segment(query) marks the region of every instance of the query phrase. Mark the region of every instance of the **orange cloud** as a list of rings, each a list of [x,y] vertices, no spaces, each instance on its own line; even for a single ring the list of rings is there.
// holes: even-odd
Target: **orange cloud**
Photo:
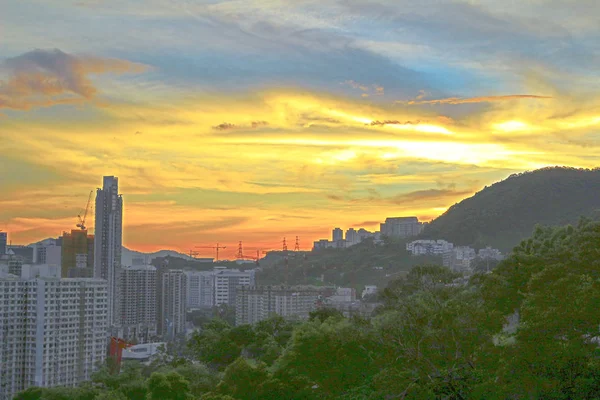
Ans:
[[[515,95],[493,96],[487,96],[468,98],[453,97],[449,98],[432,100],[423,100],[421,95],[417,97],[417,100],[412,100],[407,102],[399,101],[397,103],[412,105],[454,104],[452,105],[460,104],[507,101],[518,99],[549,99],[553,97],[549,96],[545,96],[524,94],[526,95]]]
[[[13,58],[9,58],[0,65],[0,71],[8,71],[8,80],[0,80],[0,108],[7,108],[19,110],[26,110],[36,107],[45,107],[60,104],[72,104],[92,99],[98,91],[89,78],[89,74],[97,74],[114,73],[121,74],[129,72],[139,73],[145,70],[146,66],[119,59],[109,59],[87,56],[76,56],[65,53],[58,49],[50,50],[42,50],[38,49]]]

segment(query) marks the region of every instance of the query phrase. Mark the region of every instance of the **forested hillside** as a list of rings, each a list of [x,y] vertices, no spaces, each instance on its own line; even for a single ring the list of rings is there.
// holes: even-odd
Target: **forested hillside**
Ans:
[[[576,223],[581,216],[592,217],[600,212],[600,169],[591,170],[557,167],[553,167],[514,175],[502,181],[485,188],[473,196],[451,207],[427,226],[422,236],[426,238],[445,239],[457,245],[473,245],[480,248],[489,245],[508,252],[522,240],[528,236],[536,224],[555,226]]]

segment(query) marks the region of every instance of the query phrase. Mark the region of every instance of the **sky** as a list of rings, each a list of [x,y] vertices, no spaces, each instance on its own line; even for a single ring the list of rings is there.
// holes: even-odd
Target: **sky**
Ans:
[[[172,248],[186,253],[197,246],[227,245],[221,257],[233,257],[241,240],[247,253],[280,248],[284,236],[292,248],[298,235],[301,249],[310,249],[314,240],[329,237],[332,227],[377,229],[387,216],[416,216],[428,222],[450,206],[513,173],[555,165],[595,168],[600,154],[600,30],[597,23],[600,7],[597,0],[461,1],[423,0],[227,0],[25,0],[1,2],[0,16],[0,230],[8,231],[11,242],[26,244],[73,229],[91,191],[100,186],[104,175],[117,175],[124,200],[124,246],[145,252]],[[198,249],[203,256],[214,256],[212,249]]]

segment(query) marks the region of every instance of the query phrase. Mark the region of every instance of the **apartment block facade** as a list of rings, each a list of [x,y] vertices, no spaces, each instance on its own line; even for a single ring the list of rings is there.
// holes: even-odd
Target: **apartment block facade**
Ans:
[[[120,337],[126,340],[136,340],[141,343],[148,343],[151,339],[157,335],[157,271],[155,267],[150,265],[138,265],[119,269],[118,305],[119,311],[117,318],[117,324],[119,328]]]
[[[77,229],[70,232],[64,232],[62,237],[61,252],[61,276],[65,278],[89,277],[93,277],[95,239],[93,235],[88,235],[88,230],[81,230]]]
[[[214,307],[214,294],[215,276],[214,271],[185,271],[187,279],[187,297],[186,304],[188,308],[193,309]]]
[[[41,387],[74,386],[90,378],[98,364],[104,362],[106,355],[107,331],[107,286],[105,281],[93,279],[67,279],[49,278],[25,279],[7,277],[0,280],[0,400],[9,400],[18,392],[33,386]]]
[[[279,315],[283,317],[290,318],[307,319],[310,312],[317,308],[317,302],[321,294],[318,290],[280,286],[250,287],[241,286],[237,288],[236,303],[236,325],[253,324],[266,319],[273,315]]]
[[[97,190],[96,198],[95,219],[94,255],[94,278],[105,279],[108,285],[108,317],[110,325],[115,323],[118,312],[117,290],[118,282],[118,269],[121,265],[122,247],[122,236],[123,202],[122,196],[118,192],[118,178],[106,175],[103,179],[103,187]]]
[[[224,267],[214,267],[214,304],[217,306],[224,304],[235,307],[236,305],[237,286],[255,286],[255,270],[242,271],[233,269],[227,269]]]
[[[422,231],[424,226],[422,222],[419,222],[417,217],[388,217],[384,223],[380,224],[380,229],[381,235],[392,237],[405,238],[419,235]]]
[[[178,335],[185,333],[186,321],[187,278],[183,270],[173,270],[163,271],[160,281],[161,286],[160,309],[157,313],[162,320],[162,322],[159,326],[161,330],[159,334],[166,338],[173,338]]]

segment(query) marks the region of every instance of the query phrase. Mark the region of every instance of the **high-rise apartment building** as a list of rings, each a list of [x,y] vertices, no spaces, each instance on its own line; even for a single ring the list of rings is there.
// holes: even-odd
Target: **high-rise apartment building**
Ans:
[[[120,337],[126,340],[135,340],[141,343],[148,343],[151,339],[157,335],[157,311],[156,307],[157,279],[157,272],[155,267],[150,265],[137,265],[119,269],[119,285],[118,289],[119,307],[119,313],[117,316],[117,322],[120,332]]]
[[[183,270],[176,270],[163,270],[159,281],[161,286],[159,289],[161,293],[160,298],[160,307],[157,313],[161,320],[159,324],[160,329],[159,334],[171,339],[177,335],[185,333],[186,318],[187,278]]]
[[[62,237],[61,256],[61,277],[93,277],[94,253],[95,242],[94,235],[88,235],[88,230],[74,229],[70,233],[64,232]]]
[[[107,287],[105,281],[94,279],[69,279],[47,278],[28,279],[12,278],[0,278],[0,362],[0,400],[9,400],[18,392],[33,386],[41,387],[74,386],[90,378],[97,366],[105,360],[106,354],[107,324]]]
[[[390,237],[406,238],[418,235],[422,232],[424,226],[422,222],[419,222],[417,217],[391,217],[386,219],[384,223],[380,224],[380,230],[381,234]]]
[[[349,228],[346,232],[346,244],[347,246],[351,246],[360,242],[357,231],[353,228]]]
[[[7,245],[8,241],[7,232],[0,232],[0,256],[6,254],[7,250]]]
[[[253,270],[243,271],[231,269],[227,269],[224,267],[214,267],[214,305],[218,306],[222,304],[225,304],[233,307],[236,306],[236,291],[238,286],[255,286],[255,271]]]
[[[56,239],[48,239],[32,245],[33,249],[33,264],[41,264],[56,265],[60,266],[62,262],[62,248],[60,244],[58,244],[62,242]]]
[[[214,271],[185,271],[187,279],[187,299],[186,303],[187,307],[192,309],[197,308],[211,308],[214,304],[214,284],[215,278]]]
[[[252,324],[268,318],[273,315],[277,315],[288,318],[308,319],[310,312],[316,309],[318,300],[321,293],[317,290],[281,286],[249,287],[241,286],[237,288],[236,305],[236,325]]]
[[[118,178],[106,175],[103,179],[103,188],[97,190],[96,198],[94,252],[94,277],[107,280],[108,287],[108,317],[110,325],[115,322],[118,311],[117,285],[118,269],[121,265],[122,238],[123,200],[118,191]]]
[[[332,241],[334,242],[338,242],[343,240],[344,239],[343,234],[343,232],[341,228],[334,228],[332,232]]]

